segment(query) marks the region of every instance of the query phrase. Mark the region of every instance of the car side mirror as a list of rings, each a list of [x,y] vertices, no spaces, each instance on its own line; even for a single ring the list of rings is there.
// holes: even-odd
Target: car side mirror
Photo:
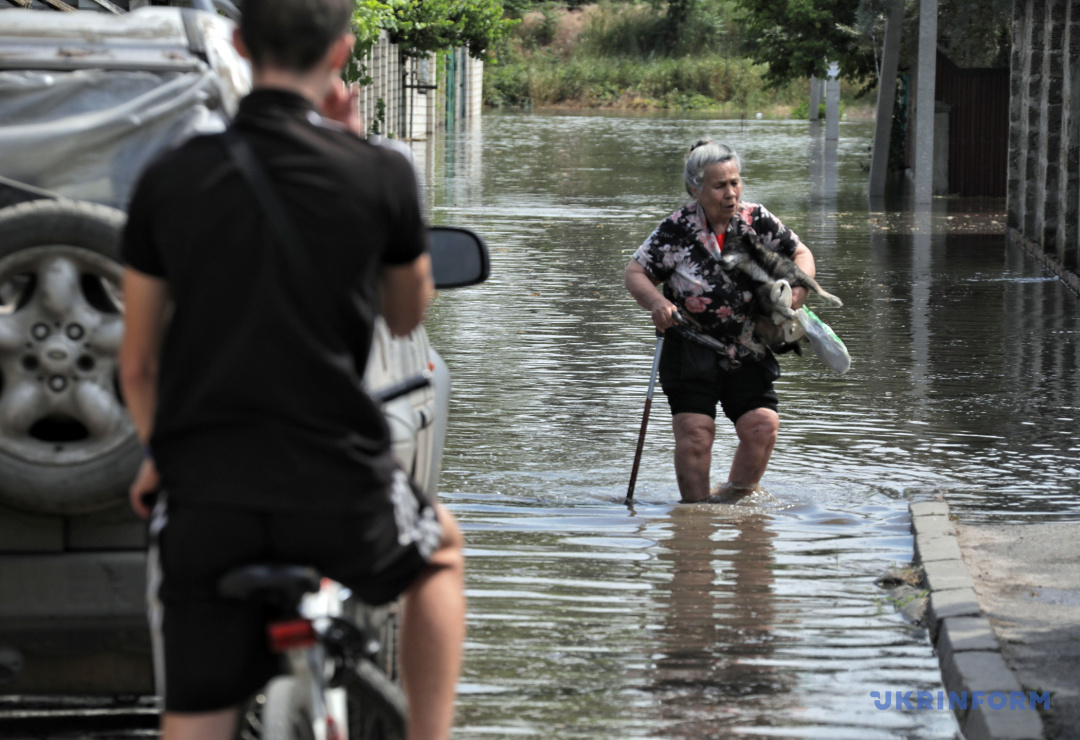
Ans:
[[[429,251],[431,259],[433,279],[436,289],[446,289],[474,285],[485,281],[489,275],[489,259],[487,249],[482,239],[472,231],[456,227],[435,226],[429,229]]]

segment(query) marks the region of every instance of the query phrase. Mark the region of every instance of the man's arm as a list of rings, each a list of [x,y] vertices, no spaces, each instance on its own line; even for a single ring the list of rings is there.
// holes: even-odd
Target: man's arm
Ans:
[[[152,433],[156,407],[159,353],[165,326],[169,300],[167,282],[127,267],[123,276],[123,291],[125,306],[125,329],[119,355],[121,391],[142,445],[146,446]],[[142,498],[144,494],[156,491],[159,481],[156,468],[152,459],[146,458],[129,492],[132,508],[145,519],[150,513]]]
[[[405,336],[415,329],[421,322],[433,293],[430,257],[427,253],[421,255],[411,262],[399,265],[384,265],[381,278],[381,308],[382,314],[392,334],[396,336]]]

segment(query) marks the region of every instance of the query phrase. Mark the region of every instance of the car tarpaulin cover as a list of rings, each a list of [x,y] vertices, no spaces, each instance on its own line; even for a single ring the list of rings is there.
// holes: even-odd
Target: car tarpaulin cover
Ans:
[[[104,39],[96,33],[84,48],[71,35],[53,42],[54,59],[63,58],[57,69],[41,69],[50,47],[49,39],[18,37],[7,22],[23,11],[3,11],[6,28],[0,36],[0,53],[15,46],[26,51],[27,63],[21,70],[11,54],[0,55],[0,176],[63,196],[125,208],[138,175],[152,157],[196,134],[221,131],[233,113],[249,77],[246,66],[228,46],[223,20],[201,13],[198,25],[204,30],[205,58],[159,49],[168,62],[149,69],[134,68],[147,58],[146,28],[138,22],[159,11],[179,11],[171,8],[148,8],[114,20],[110,29],[130,30],[127,38]],[[27,15],[76,23],[85,13],[58,15],[25,11]],[[136,36],[139,49],[123,44]],[[185,33],[178,15],[179,33]],[[95,27],[106,20],[93,19]]]

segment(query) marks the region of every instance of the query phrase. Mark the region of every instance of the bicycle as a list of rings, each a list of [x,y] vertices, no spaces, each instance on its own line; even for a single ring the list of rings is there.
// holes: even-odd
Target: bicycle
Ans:
[[[405,697],[390,673],[380,662],[395,648],[390,639],[386,645],[379,632],[391,628],[392,611],[379,618],[378,610],[353,604],[357,612],[368,612],[368,618],[346,615],[349,597],[348,589],[304,566],[257,564],[232,570],[221,579],[219,590],[228,597],[265,601],[280,609],[280,617],[269,622],[267,630],[272,650],[285,656],[288,672],[273,678],[245,710],[238,737],[265,740],[391,740],[405,737]]]
[[[224,597],[268,603],[278,614],[266,626],[272,652],[284,655],[287,672],[272,679],[245,709],[236,735],[243,740],[396,740],[405,737],[406,699],[396,680],[397,604],[376,608],[353,601],[349,589],[320,575],[315,569],[301,565],[255,564],[230,570],[219,580],[218,591]],[[381,405],[430,384],[430,374],[408,379],[371,395]]]

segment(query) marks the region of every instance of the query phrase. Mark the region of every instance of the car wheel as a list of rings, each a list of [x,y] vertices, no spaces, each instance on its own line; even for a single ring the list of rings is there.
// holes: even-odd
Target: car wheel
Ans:
[[[117,358],[123,331],[123,307],[120,284],[119,244],[125,213],[98,204],[63,200],[37,200],[0,209],[0,503],[40,513],[69,514],[93,510],[120,501],[136,472],[142,452],[121,397],[117,380]]]

